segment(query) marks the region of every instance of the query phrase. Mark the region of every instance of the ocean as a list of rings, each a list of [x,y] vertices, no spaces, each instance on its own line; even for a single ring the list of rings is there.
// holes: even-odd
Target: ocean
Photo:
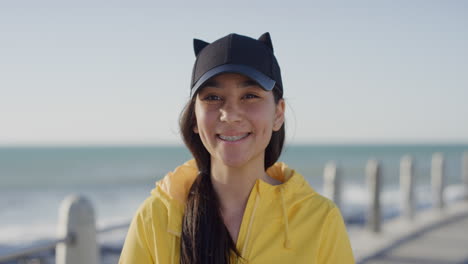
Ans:
[[[103,146],[101,147],[0,147],[0,255],[8,249],[29,245],[55,237],[59,205],[64,198],[71,194],[81,194],[88,198],[94,206],[98,228],[116,224],[129,222],[141,202],[148,196],[156,181],[160,179],[169,171],[192,157],[184,146]],[[399,214],[399,163],[403,155],[413,156],[417,183],[416,194],[419,209],[431,207],[430,180],[431,156],[436,152],[442,152],[445,158],[445,172],[447,187],[445,194],[447,201],[453,201],[461,197],[463,190],[461,184],[461,161],[463,153],[468,150],[468,144],[450,145],[304,145],[286,146],[280,159],[305,176],[316,191],[322,192],[324,164],[335,160],[341,173],[343,182],[343,200],[341,209],[348,226],[363,225],[368,201],[368,195],[365,183],[365,164],[370,159],[377,159],[382,166],[383,186],[382,200],[384,218],[389,219]],[[101,245],[106,244],[118,247],[122,245],[125,235],[125,231],[99,239]]]

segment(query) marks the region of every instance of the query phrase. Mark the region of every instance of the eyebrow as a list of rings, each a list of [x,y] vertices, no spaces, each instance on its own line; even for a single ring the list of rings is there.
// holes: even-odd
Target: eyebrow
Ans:
[[[222,88],[222,87],[218,81],[212,80],[210,80],[206,82],[205,83],[201,88],[207,87]],[[252,80],[249,79],[249,80],[244,81],[240,83],[239,87],[243,88],[251,86],[259,85],[256,81]]]

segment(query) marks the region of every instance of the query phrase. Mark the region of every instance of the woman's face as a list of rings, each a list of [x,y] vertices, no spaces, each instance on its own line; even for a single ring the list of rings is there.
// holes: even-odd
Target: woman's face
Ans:
[[[279,131],[284,121],[284,112],[285,104],[283,98],[276,105],[272,91],[264,91],[257,83],[243,75],[230,73],[226,73],[214,77],[206,83],[204,87],[197,93],[195,105],[196,125],[193,131],[199,135],[205,147],[211,155],[212,162],[221,162],[228,167],[241,167],[254,162],[264,162],[264,152],[270,140],[273,131]]]

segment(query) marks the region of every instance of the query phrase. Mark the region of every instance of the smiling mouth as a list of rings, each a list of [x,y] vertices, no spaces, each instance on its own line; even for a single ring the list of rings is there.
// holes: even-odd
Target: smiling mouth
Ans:
[[[216,136],[220,139],[225,141],[232,142],[240,140],[245,138],[249,136],[252,133],[247,133],[242,135],[236,136],[227,136],[219,134]]]

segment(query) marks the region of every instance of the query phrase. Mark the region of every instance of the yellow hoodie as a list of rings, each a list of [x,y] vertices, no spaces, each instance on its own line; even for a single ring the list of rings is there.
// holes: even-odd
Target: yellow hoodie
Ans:
[[[342,264],[355,263],[343,220],[340,212],[333,202],[315,192],[301,175],[288,167],[283,163],[278,162],[269,169],[266,174],[284,183],[274,186],[261,180],[257,180],[250,194],[243,217],[236,244],[238,250],[246,261],[241,263],[257,264],[264,263],[275,263]],[[180,238],[185,201],[189,190],[198,172],[195,162],[191,160],[180,166],[156,183],[156,188],[152,190],[151,196],[143,202],[132,221],[124,244],[119,263],[124,264],[144,264],[148,263],[167,264],[175,264],[180,262]]]

